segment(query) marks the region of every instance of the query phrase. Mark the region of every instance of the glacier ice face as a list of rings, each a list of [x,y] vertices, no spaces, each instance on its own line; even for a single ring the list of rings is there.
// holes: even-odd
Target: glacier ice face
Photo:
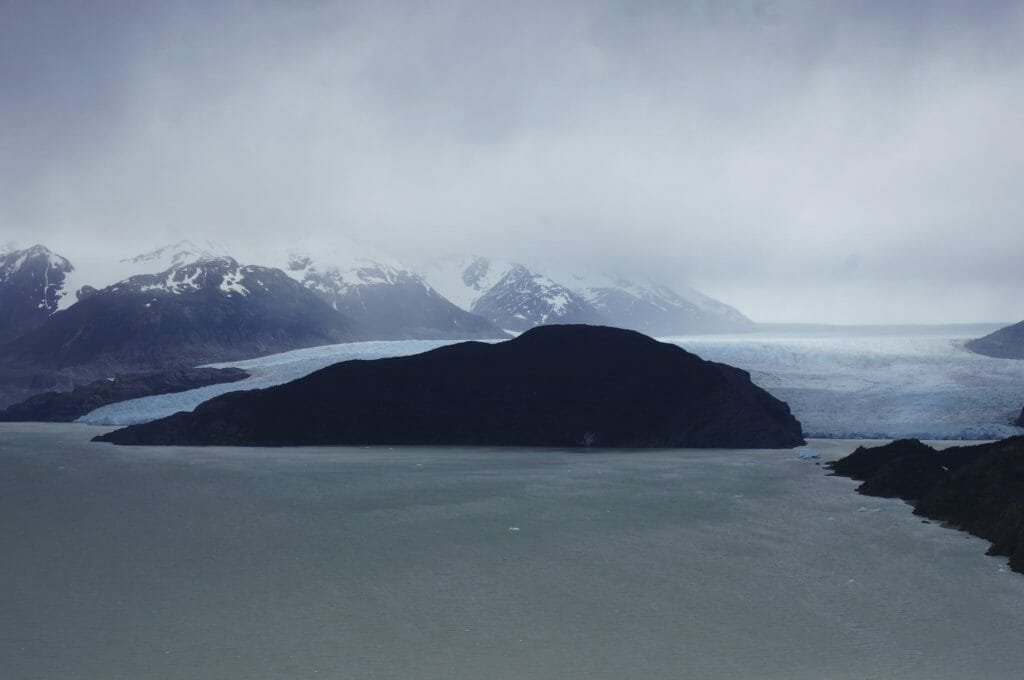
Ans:
[[[970,331],[961,336],[948,332],[918,332],[899,334],[873,333],[844,335],[800,333],[781,334],[757,333],[738,335],[663,338],[707,359],[737,366],[750,372],[754,382],[788,403],[809,437],[846,438],[996,439],[1024,432],[1010,424],[1018,414],[1024,393],[1024,361],[987,358],[964,350],[963,341],[978,334]],[[143,422],[193,408],[203,401],[232,390],[261,388],[290,381],[338,361],[408,355],[449,344],[455,341],[384,341],[342,344],[299,350],[216,366],[236,366],[253,374],[241,382],[210,386],[178,394],[162,395],[109,405],[84,416],[80,421],[100,425],[122,425]]]
[[[749,371],[754,382],[788,403],[809,437],[844,438],[996,439],[1023,433],[1023,429],[1010,425],[1024,393],[1024,361],[993,359],[972,354],[962,345],[974,332],[957,333],[920,331],[892,336],[883,332],[845,335],[819,334],[770,335],[761,333],[739,336],[670,338],[673,342],[707,359],[730,364]]]
[[[181,411],[190,411],[203,402],[225,393],[239,390],[260,389],[291,381],[338,362],[356,359],[373,359],[414,354],[457,342],[457,340],[411,341],[378,341],[347,343],[302,349],[241,361],[210,364],[214,367],[237,367],[250,372],[250,377],[238,382],[212,385],[184,392],[146,397],[108,405],[95,410],[78,419],[79,422],[97,425],[127,425],[150,421]]]

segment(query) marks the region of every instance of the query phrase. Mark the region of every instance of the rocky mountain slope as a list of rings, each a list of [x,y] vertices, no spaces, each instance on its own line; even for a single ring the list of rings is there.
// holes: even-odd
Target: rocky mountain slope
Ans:
[[[603,274],[585,274],[569,271],[550,276],[537,273],[520,264],[474,256],[450,256],[426,264],[424,276],[432,286],[461,307],[483,316],[502,328],[519,330],[550,323],[582,323],[607,324],[657,335],[679,335],[695,333],[727,333],[753,330],[754,324],[735,309],[689,288],[675,290],[662,285]]]
[[[345,253],[335,249],[324,251],[294,250],[280,266],[288,275],[319,295],[335,309],[353,321],[367,337],[378,339],[402,339],[493,338],[506,337],[501,331],[483,317],[459,308],[435,290],[421,277],[386,255],[366,252],[365,248],[353,244]]]
[[[972,351],[979,354],[996,358],[1024,359],[1024,320],[1016,324],[1002,328],[986,336],[968,341],[965,346]]]
[[[42,245],[35,245],[22,250],[11,249],[0,253],[0,343],[10,340],[43,324],[59,307],[60,302],[66,291],[65,279],[73,270],[71,263],[65,258],[54,253]]]
[[[523,331],[538,325],[565,323],[610,324],[609,320],[580,295],[547,277],[532,271],[521,264],[474,256],[455,256],[432,261],[425,269],[425,278],[446,297],[462,307],[482,316],[501,328],[514,331]]]
[[[156,274],[134,276],[100,290],[87,292],[75,305],[48,318],[40,327],[0,347],[0,365],[11,367],[37,367],[41,370],[77,369],[79,375],[111,375],[119,372],[191,366],[214,361],[246,357],[357,338],[354,324],[327,305],[324,301],[277,269],[241,265],[227,256],[187,263]]]
[[[652,282],[604,274],[570,274],[565,277],[568,285],[590,303],[602,314],[620,326],[634,329],[648,334],[665,336],[712,333],[730,333],[752,331],[756,325],[734,308],[688,287],[672,288]]]
[[[109,433],[98,440],[124,444],[220,444],[243,445],[388,444],[649,447],[792,447],[803,443],[800,427],[786,405],[752,383],[746,371],[704,360],[676,346],[659,342],[635,332],[613,328],[583,325],[538,327],[502,344],[466,342],[407,357],[339,363],[292,382],[263,390],[226,394],[201,404],[196,410]]]

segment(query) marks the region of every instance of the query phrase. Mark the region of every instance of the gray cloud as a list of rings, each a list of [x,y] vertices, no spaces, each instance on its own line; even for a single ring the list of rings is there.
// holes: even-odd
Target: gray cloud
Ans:
[[[1018,3],[584,2],[292,3],[250,2],[141,4],[5,2],[0,10],[0,191],[0,240],[44,241],[59,251],[112,246],[137,250],[184,234],[267,249],[296,236],[339,232],[378,243],[409,260],[452,251],[478,251],[528,260],[574,260],[583,265],[645,270],[670,281],[686,281],[739,307],[756,319],[855,322],[1010,320],[1024,318],[1022,247],[1024,144],[1017,122],[1024,103],[1024,12]]]

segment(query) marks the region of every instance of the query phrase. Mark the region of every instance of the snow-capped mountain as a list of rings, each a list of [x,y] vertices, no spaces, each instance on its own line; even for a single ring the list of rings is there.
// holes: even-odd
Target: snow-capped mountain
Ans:
[[[538,325],[567,323],[608,324],[608,320],[592,305],[575,292],[545,276],[531,271],[521,264],[474,256],[454,256],[433,261],[427,266],[425,276],[428,282],[449,299],[466,309],[487,319],[501,328],[513,331],[523,331]]]
[[[287,260],[279,266],[291,277],[319,295],[335,309],[353,320],[368,337],[377,339],[492,338],[503,337],[502,333],[485,319],[458,307],[433,288],[419,275],[405,267],[395,259],[359,244],[347,243],[344,248],[297,248],[288,253]]]
[[[131,257],[117,258],[106,254],[74,257],[74,270],[67,276],[57,309],[66,309],[75,303],[82,296],[137,275],[160,273],[190,263],[227,256],[227,252],[222,248],[209,243],[201,246],[187,239],[164,246]]]
[[[0,254],[0,342],[6,341],[41,325],[58,309],[60,301],[65,292],[65,279],[73,270],[71,263],[65,258],[54,253],[42,245],[36,245],[19,251],[7,245]]]
[[[318,296],[276,269],[241,265],[231,257],[215,257],[179,264],[159,273],[137,275],[82,295],[78,303],[48,318],[42,325],[2,347],[3,362],[8,366],[36,366],[51,369],[75,369],[77,376],[194,365],[355,339],[355,324],[325,303]]]
[[[753,331],[755,324],[734,308],[687,286],[671,288],[652,281],[632,279],[610,274],[589,274],[569,273],[564,278],[565,283],[616,325],[637,330],[652,335],[676,335]]]
[[[535,326],[551,324],[607,324],[608,320],[599,311],[577,294],[545,276],[537,274],[518,264],[512,267],[500,280],[475,302],[473,312],[491,320],[500,327],[515,331],[524,331]]]
[[[569,272],[549,277],[531,270],[522,265],[475,256],[452,256],[432,261],[425,269],[426,279],[444,295],[464,308],[481,315],[503,328],[520,331],[536,325],[556,323],[603,323],[657,335],[680,335],[694,333],[732,332],[752,330],[754,324],[735,309],[690,288],[673,289],[665,286],[611,275],[582,274]]]

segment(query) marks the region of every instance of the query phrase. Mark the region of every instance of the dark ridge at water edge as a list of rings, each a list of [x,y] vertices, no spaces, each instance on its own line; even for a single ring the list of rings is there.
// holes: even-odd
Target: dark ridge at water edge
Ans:
[[[1014,359],[1024,359],[1024,321],[1002,328],[983,337],[968,341],[965,345],[968,349],[976,353],[992,357]]]
[[[748,372],[727,365],[707,361],[672,344],[660,342],[636,332],[603,326],[567,325],[537,327],[514,339],[496,344],[466,342],[407,357],[338,363],[290,383],[262,390],[222,395],[203,404],[191,413],[180,413],[153,422],[127,427],[96,439],[120,444],[251,445],[460,445],[737,448],[786,448],[804,444],[800,425],[786,404],[752,383]]]
[[[1008,556],[1011,569],[1024,574],[1024,435],[988,444],[951,448],[939,451],[914,439],[898,440],[883,446],[870,448],[860,447],[850,455],[831,464],[834,474],[864,481],[856,490],[865,495],[904,499],[913,505],[915,514],[948,523],[992,542],[988,555]]]
[[[50,391],[30,397],[23,401],[0,410],[0,422],[70,422],[105,405],[142,397],[187,391],[205,386],[240,381],[250,376],[249,372],[236,368],[223,368],[201,367],[143,373],[123,374],[90,382],[66,392]]]

